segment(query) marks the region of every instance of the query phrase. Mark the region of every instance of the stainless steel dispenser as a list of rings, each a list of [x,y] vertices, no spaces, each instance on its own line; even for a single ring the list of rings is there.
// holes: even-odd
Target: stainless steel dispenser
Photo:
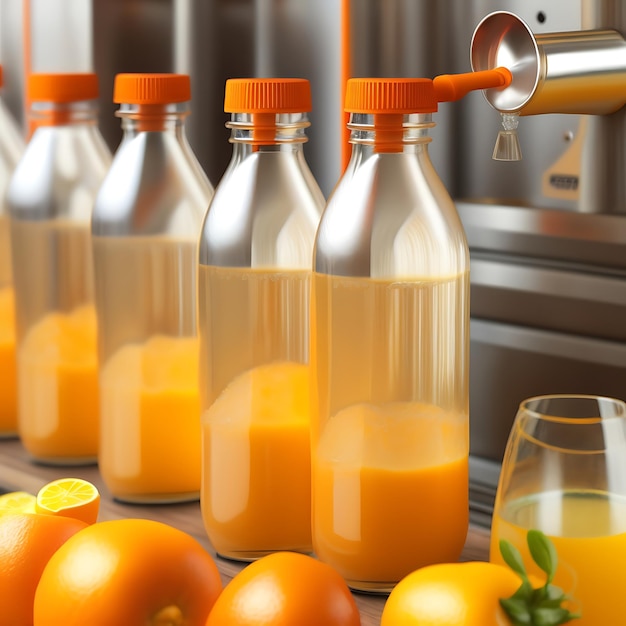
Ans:
[[[617,30],[606,29],[539,34],[535,35],[527,24],[512,12],[495,12],[483,19],[474,31],[471,47],[471,64],[474,71],[505,65],[512,72],[513,81],[509,88],[497,90],[491,89],[485,91],[486,100],[500,113],[517,113],[522,115],[565,113],[605,114],[615,112],[626,103],[626,41]]]
[[[626,104],[626,42],[618,30],[604,28],[533,35],[529,26],[515,14],[508,12],[495,12],[483,19],[474,32],[471,45],[471,61],[473,70],[483,70],[504,65],[512,71],[513,81],[509,88],[502,90],[488,89],[484,95],[491,106],[502,114],[505,121],[511,117],[558,113],[586,114],[604,116],[585,120],[581,130],[585,137],[585,145],[581,153],[584,175],[579,178],[581,186],[577,209],[584,212],[624,212],[623,192],[624,186],[615,175],[626,167],[625,137],[623,130],[624,114],[608,115],[616,112]],[[551,183],[567,184],[567,177],[555,173]],[[604,167],[595,167],[600,161]]]

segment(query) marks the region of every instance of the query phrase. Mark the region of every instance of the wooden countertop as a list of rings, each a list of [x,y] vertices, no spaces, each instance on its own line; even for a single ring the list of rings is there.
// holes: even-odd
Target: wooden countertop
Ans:
[[[201,516],[199,503],[168,505],[131,505],[119,503],[112,499],[101,479],[96,466],[84,467],[54,467],[38,465],[31,462],[18,440],[0,440],[0,488],[12,491],[23,490],[35,494],[45,483],[61,477],[74,476],[88,480],[97,486],[101,494],[101,500],[99,520],[104,520],[133,517],[163,521],[192,535],[214,556],[225,585],[242,568],[243,564],[222,559],[216,556],[205,533]],[[362,626],[379,626],[385,596],[380,596],[355,593],[355,598],[361,613]],[[463,560],[486,560],[488,553],[489,539],[488,530],[471,526],[462,557]]]

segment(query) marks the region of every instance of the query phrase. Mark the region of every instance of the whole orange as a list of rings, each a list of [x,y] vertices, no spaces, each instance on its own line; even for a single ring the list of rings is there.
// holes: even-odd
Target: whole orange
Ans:
[[[381,626],[510,626],[510,622],[499,604],[499,599],[510,597],[521,584],[521,580],[513,571],[502,565],[485,562],[468,562],[466,563],[449,563],[427,566],[413,572],[400,581],[392,591],[385,604],[381,619]]]
[[[33,606],[36,587],[46,564],[57,549],[72,536],[87,526],[84,522],[74,519],[30,513],[10,513],[0,517],[0,626],[33,626]]]
[[[143,519],[122,519],[92,524],[68,541],[53,556],[44,569],[35,595],[34,608],[34,625],[41,626],[204,626],[207,616],[222,588],[219,572],[210,554],[191,535],[164,523]]]
[[[206,626],[360,626],[359,612],[351,593],[342,577],[330,566],[306,555],[289,552],[278,552],[264,557],[250,564],[235,576],[225,588],[210,613]]]

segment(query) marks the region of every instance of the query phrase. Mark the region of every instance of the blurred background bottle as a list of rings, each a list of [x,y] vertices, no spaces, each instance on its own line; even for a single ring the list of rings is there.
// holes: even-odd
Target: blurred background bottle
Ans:
[[[303,79],[232,79],[227,81],[224,108],[230,115],[232,159],[217,188],[203,226],[200,244],[199,293],[203,446],[203,489],[201,499],[204,523],[210,539],[219,554],[236,559],[252,559],[277,550],[310,551],[310,423],[308,349],[309,295],[313,241],[325,200],[306,163],[303,148],[311,103],[309,82]]]
[[[186,140],[184,121],[188,114],[191,94],[189,76],[170,74],[119,74],[115,80],[114,101],[120,105],[117,115],[121,118],[124,136],[96,200],[92,224],[99,336],[101,415],[100,471],[109,490],[117,499],[133,502],[166,502],[198,499],[200,488],[200,408],[198,388],[198,346],[196,328],[196,283],[197,247],[202,221],[214,191]]]
[[[18,430],[23,444],[33,457],[39,461],[60,464],[95,462],[98,442],[98,411],[96,317],[93,302],[93,272],[89,225],[95,196],[110,163],[110,153],[97,127],[98,78],[94,73],[75,74],[31,74],[28,86],[34,132],[11,179],[8,190],[17,330],[18,394]]]
[[[468,454],[469,256],[465,234],[453,202],[430,161],[428,133],[437,104],[433,81],[426,79],[350,79],[346,95],[352,156],[324,211],[315,244],[311,341],[312,395],[318,407],[313,417],[313,546],[318,557],[335,567],[354,589],[388,592],[407,573],[430,563],[459,559],[468,527]]]
[[[9,217],[6,205],[6,193],[9,181],[24,148],[24,141],[15,121],[0,98],[0,437],[13,436],[17,433],[17,381],[15,349],[15,322],[13,281],[12,276]],[[2,66],[0,66],[0,88],[3,84]]]

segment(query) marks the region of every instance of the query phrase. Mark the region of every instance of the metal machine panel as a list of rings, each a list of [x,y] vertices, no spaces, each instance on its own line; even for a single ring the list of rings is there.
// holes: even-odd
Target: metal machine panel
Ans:
[[[557,393],[597,394],[620,398],[625,398],[626,362],[626,343],[598,339],[518,326],[474,318],[470,325],[471,346],[470,351],[470,443],[472,455],[497,462],[501,461],[508,436],[519,404],[523,399],[537,395]]]

